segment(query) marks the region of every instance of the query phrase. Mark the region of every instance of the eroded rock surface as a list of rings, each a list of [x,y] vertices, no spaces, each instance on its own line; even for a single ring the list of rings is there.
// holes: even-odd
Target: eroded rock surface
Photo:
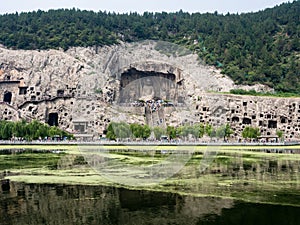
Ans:
[[[0,106],[1,112],[0,119],[11,120],[17,120],[23,118],[28,120],[36,119],[62,128],[83,137],[105,135],[105,129],[110,121],[119,121],[124,120],[129,123],[136,122],[153,126],[163,126],[197,122],[208,123],[217,126],[227,123],[231,124],[235,132],[232,137],[238,139],[244,127],[249,125],[260,127],[262,134],[268,136],[276,135],[276,130],[283,130],[287,139],[299,139],[300,119],[300,99],[293,98],[289,99],[230,95],[220,93],[239,88],[248,90],[253,89],[257,91],[271,91],[264,85],[250,86],[238,86],[229,78],[216,69],[202,64],[195,55],[177,46],[170,48],[169,43],[147,41],[145,42],[128,44],[124,43],[112,46],[87,48],[72,48],[65,52],[59,50],[37,51],[11,50],[0,47]]]

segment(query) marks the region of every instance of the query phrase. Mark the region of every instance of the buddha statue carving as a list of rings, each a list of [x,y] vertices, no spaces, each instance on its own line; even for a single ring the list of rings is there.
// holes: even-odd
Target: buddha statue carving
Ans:
[[[154,99],[155,91],[153,86],[153,82],[151,78],[149,77],[145,77],[147,78],[143,79],[142,85],[141,89],[142,87],[141,94],[141,98],[139,98],[145,101]]]

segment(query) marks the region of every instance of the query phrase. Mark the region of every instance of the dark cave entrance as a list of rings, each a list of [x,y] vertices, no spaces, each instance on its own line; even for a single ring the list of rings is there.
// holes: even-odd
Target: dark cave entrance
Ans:
[[[177,102],[181,99],[184,98],[183,93],[183,84],[182,80],[176,80],[176,75],[172,73],[166,73],[151,71],[140,71],[132,68],[121,74],[120,87],[120,96],[119,103],[130,103],[141,100],[144,100],[152,96],[152,99],[158,99],[167,100],[173,102]]]
[[[174,74],[170,73],[164,73],[152,71],[141,71],[134,69],[136,68],[132,68],[122,74],[121,77],[121,88],[123,88],[133,81],[136,80],[143,78],[149,77],[161,77],[169,80],[175,82],[176,77]]]
[[[277,128],[277,121],[273,121],[272,120],[268,121],[268,128]]]
[[[19,87],[19,95],[26,95],[27,93],[27,87]]]
[[[57,90],[57,96],[59,97],[63,97],[64,95],[64,90]]]
[[[9,104],[11,104],[12,97],[12,93],[10,92],[6,92],[4,95],[3,101]]]
[[[233,117],[232,118],[232,122],[239,122],[239,117],[235,117],[237,116]]]
[[[243,118],[242,123],[247,125],[251,125],[251,119],[249,118]]]
[[[51,126],[58,126],[58,113],[50,113],[48,119],[48,124]]]

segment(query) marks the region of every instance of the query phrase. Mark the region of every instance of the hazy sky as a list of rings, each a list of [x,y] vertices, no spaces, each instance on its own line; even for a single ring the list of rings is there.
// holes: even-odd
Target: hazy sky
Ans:
[[[145,11],[158,12],[164,11],[168,12],[172,12],[180,10],[192,12],[212,12],[217,11],[225,14],[228,12],[232,13],[253,12],[272,7],[285,2],[289,2],[289,0],[281,1],[283,0],[143,0],[71,0],[8,0],[2,2],[0,6],[0,14],[27,11],[31,11],[39,9],[44,10],[62,8],[75,8],[92,10],[97,11],[104,11],[104,10],[113,12],[137,12],[141,13]]]

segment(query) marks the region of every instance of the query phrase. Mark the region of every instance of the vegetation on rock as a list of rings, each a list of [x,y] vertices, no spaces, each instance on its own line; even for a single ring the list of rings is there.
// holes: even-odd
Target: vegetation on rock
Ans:
[[[299,97],[299,94],[287,92],[278,92],[274,93],[268,92],[258,92],[254,90],[249,90],[249,91],[241,89],[234,89],[230,90],[230,92],[231,94],[242,95],[261,96],[278,97],[288,98],[289,97]]]

